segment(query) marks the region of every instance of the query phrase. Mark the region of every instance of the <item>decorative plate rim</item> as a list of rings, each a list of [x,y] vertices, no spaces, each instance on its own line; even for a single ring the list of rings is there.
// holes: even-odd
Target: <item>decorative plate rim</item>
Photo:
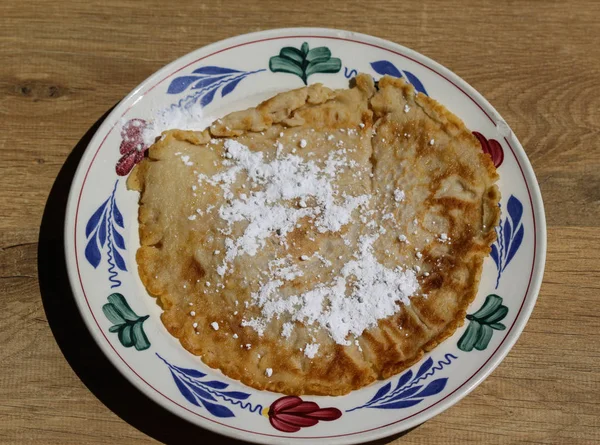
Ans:
[[[275,443],[282,437],[287,441],[311,439],[329,439],[331,443],[354,443],[382,438],[417,426],[449,408],[471,392],[501,363],[521,334],[535,305],[542,281],[546,256],[546,222],[541,192],[531,165],[523,148],[510,128],[504,139],[517,161],[526,186],[532,213],[534,238],[532,266],[527,289],[513,323],[500,343],[479,369],[443,398],[413,414],[390,423],[362,431],[326,436],[295,436],[262,433],[226,424],[199,414],[178,403],[143,379],[114,347],[100,327],[83,289],[83,279],[80,274],[75,252],[77,242],[74,237],[77,214],[85,182],[93,164],[105,140],[124,115],[145,95],[169,77],[204,58],[238,47],[265,41],[292,38],[317,38],[346,41],[378,48],[411,60],[451,83],[473,102],[497,128],[499,122],[504,122],[493,106],[479,93],[460,77],[438,63],[423,55],[401,45],[369,35],[328,28],[281,28],[235,36],[195,50],[173,61],[150,76],[132,90],[110,113],[96,132],[83,155],[74,176],[68,198],[65,222],[65,255],[71,288],[81,314],[95,341],[114,366],[141,392],[166,409],[191,422],[190,414],[201,418],[198,422],[203,428],[239,439]],[[199,51],[204,55],[176,69],[182,60],[190,58]],[[137,100],[130,104],[131,99],[137,96]],[[92,152],[92,148],[97,146],[96,152]],[[253,433],[250,437],[242,433]]]

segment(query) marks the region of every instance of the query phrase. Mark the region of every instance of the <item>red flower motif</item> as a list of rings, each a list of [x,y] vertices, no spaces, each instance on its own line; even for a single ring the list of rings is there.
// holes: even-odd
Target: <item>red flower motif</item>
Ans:
[[[484,137],[481,133],[474,131],[473,134],[479,141],[481,145],[482,149],[485,153],[489,154],[496,168],[497,168],[503,163],[504,157],[503,149],[498,141],[494,139],[488,139]]]
[[[136,118],[126,122],[121,131],[121,135],[122,141],[120,145],[120,152],[122,156],[116,164],[116,171],[119,176],[126,176],[136,164],[140,162],[143,158],[148,146],[144,144],[143,132],[147,125],[145,120]]]
[[[300,397],[294,396],[285,396],[275,401],[269,408],[268,415],[271,425],[275,428],[280,431],[291,433],[299,431],[301,428],[313,426],[317,424],[319,420],[326,421],[331,421],[340,418],[342,414],[340,410],[336,408],[320,408],[316,402],[303,401]]]

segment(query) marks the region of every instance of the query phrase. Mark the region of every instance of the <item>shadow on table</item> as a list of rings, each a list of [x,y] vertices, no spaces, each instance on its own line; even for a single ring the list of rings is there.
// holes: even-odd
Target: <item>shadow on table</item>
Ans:
[[[54,336],[67,361],[80,379],[99,400],[122,419],[145,434],[163,443],[171,444],[210,443],[241,445],[247,443],[222,436],[200,428],[182,419],[163,408],[145,396],[123,377],[112,365],[99,348],[86,327],[77,307],[69,284],[64,253],[64,221],[69,190],[76,170],[86,148],[96,131],[109,114],[112,108],[92,126],[74,148],[61,169],[51,189],[44,211],[40,230],[38,250],[38,270],[40,290],[47,319]],[[368,443],[368,445],[384,445],[410,431]]]

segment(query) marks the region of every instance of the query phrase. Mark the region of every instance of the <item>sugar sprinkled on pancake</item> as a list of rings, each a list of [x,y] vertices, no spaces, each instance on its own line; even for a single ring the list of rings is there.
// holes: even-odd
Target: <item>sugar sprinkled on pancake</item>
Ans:
[[[163,308],[162,322],[184,347],[224,373],[253,387],[295,394],[343,394],[404,370],[463,323],[466,308],[475,296],[483,260],[494,240],[498,214],[497,176],[491,161],[481,152],[474,137],[455,116],[399,79],[382,78],[377,92],[370,76],[358,75],[354,88],[334,91],[317,84],[275,96],[255,108],[227,115],[202,132],[172,130],[149,149],[149,156],[133,172],[127,184],[140,192],[140,246],[137,259],[142,282]]]

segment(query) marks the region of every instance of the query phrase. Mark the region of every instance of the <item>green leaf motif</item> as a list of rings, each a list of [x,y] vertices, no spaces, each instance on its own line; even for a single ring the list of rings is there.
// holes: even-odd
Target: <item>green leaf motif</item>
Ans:
[[[134,339],[134,343],[137,350],[144,350],[150,348],[150,343],[143,329],[142,322],[133,324],[132,335]]]
[[[301,47],[301,50],[302,54],[306,56],[308,54],[309,50],[309,46],[307,42],[304,42]]]
[[[310,49],[308,43],[304,42],[299,49],[292,47],[285,47],[281,49],[279,55],[271,57],[269,61],[269,69],[273,72],[279,72],[293,74],[301,78],[306,86],[308,77],[317,73],[338,73],[341,69],[341,60],[338,58],[332,58],[330,49],[326,47],[319,47]]]
[[[143,329],[143,322],[150,316],[138,316],[131,308],[122,294],[114,293],[108,297],[108,303],[102,307],[103,312],[108,319],[114,325],[109,328],[109,332],[116,333],[121,344],[125,347],[135,347],[136,350],[140,351],[150,348],[150,343]]]
[[[472,351],[476,342],[477,342],[479,333],[481,326],[477,321],[471,321],[468,325],[466,331],[460,339],[458,343],[458,348],[466,352]]]
[[[319,61],[317,60],[309,63],[306,70],[307,77],[315,73],[335,73],[341,70],[341,59],[333,58],[326,61]]]
[[[493,333],[493,329],[488,325],[481,325],[480,333],[479,334],[478,339],[474,346],[476,350],[482,351],[486,349],[491,339]]]
[[[505,330],[506,328],[506,326],[504,324],[500,323],[493,323],[489,326],[496,330]]]
[[[494,330],[505,330],[506,326],[499,322],[504,319],[508,312],[508,308],[502,304],[503,298],[495,294],[491,294],[486,297],[485,302],[481,308],[473,314],[466,315],[469,322],[467,328],[457,343],[458,348],[466,352],[470,352],[474,349],[481,351],[485,350],[488,346],[491,340]]]
[[[131,347],[134,344],[131,333],[131,325],[129,324],[125,324],[118,332],[118,336],[119,340],[123,346],[127,347]]]
[[[136,321],[139,317],[133,311],[130,307],[122,294],[114,293],[108,296],[108,301],[126,321]]]
[[[270,59],[269,65],[269,69],[273,72],[282,72],[287,73],[294,74],[300,77],[304,75],[302,68],[291,59],[286,58],[279,56],[275,56]]]
[[[113,324],[118,325],[125,323],[126,321],[120,314],[113,304],[107,304],[103,306],[103,311],[105,315]]]
[[[472,316],[479,319],[482,319],[490,315],[495,312],[498,307],[502,304],[502,299],[499,295],[491,294],[486,297],[484,305],[476,312]]]
[[[305,59],[309,62],[312,62],[319,59],[324,59],[326,60],[331,58],[331,51],[326,47],[318,47],[310,50],[307,55]]]
[[[291,47],[285,47],[281,49],[280,53],[280,57],[282,58],[291,60],[299,64],[303,62],[304,58],[304,54],[299,50],[295,48]]]
[[[493,324],[500,321],[500,320],[504,319],[508,312],[508,308],[505,306],[500,306],[495,312],[486,317],[481,319],[482,322],[488,325]]]

